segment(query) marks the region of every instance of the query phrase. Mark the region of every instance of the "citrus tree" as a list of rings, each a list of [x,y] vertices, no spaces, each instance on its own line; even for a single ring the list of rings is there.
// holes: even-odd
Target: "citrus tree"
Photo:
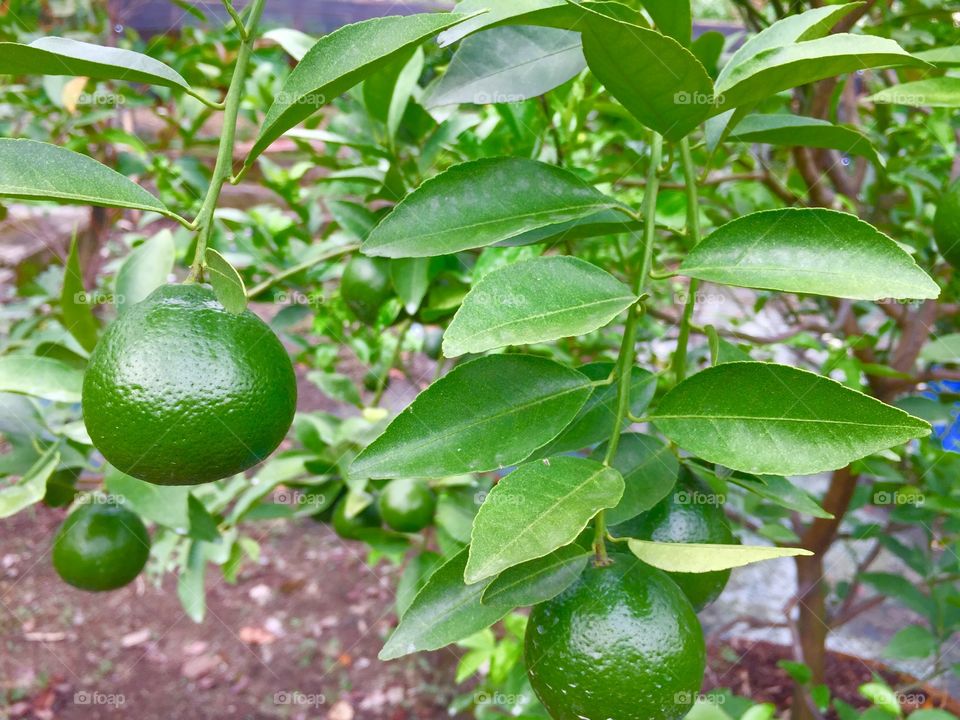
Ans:
[[[719,597],[733,568],[773,558],[795,557],[799,590],[787,614],[798,639],[794,719],[818,718],[833,702],[823,691],[826,632],[892,596],[925,619],[894,637],[893,651],[935,656],[934,676],[946,671],[940,649],[956,629],[955,560],[935,550],[955,541],[954,459],[929,435],[949,407],[917,393],[928,382],[953,379],[960,345],[948,335],[929,343],[955,314],[950,266],[960,234],[960,190],[949,186],[951,115],[960,93],[948,69],[960,64],[954,47],[913,52],[912,3],[773,6],[771,17],[739,2],[755,32],[738,44],[711,32],[694,37],[690,3],[462,0],[454,11],[389,17],[348,25],[318,40],[291,30],[260,31],[265,0],[254,0],[240,13],[227,0],[229,68],[203,75],[204,42],[184,56],[175,40],[157,57],[56,36],[0,44],[0,73],[65,76],[108,87],[150,86],[182,149],[199,152],[198,128],[215,121],[220,133],[212,168],[157,159],[107,125],[67,147],[47,125],[0,141],[0,197],[110,208],[129,225],[119,264],[93,275],[75,237],[55,294],[55,316],[33,306],[0,357],[0,390],[40,401],[11,399],[7,486],[0,493],[0,517],[38,504],[75,505],[54,542],[53,565],[66,582],[87,590],[110,590],[133,580],[151,556],[158,574],[175,569],[184,610],[199,622],[209,563],[231,580],[259,546],[243,529],[256,521],[310,515],[406,566],[397,594],[398,625],[380,653],[383,661],[462,642],[464,678],[487,663],[491,683],[514,690],[510,712],[531,717],[680,719],[697,701],[707,657],[697,612]],[[434,380],[394,418],[380,401],[412,349],[437,358]],[[296,413],[297,375],[277,332],[324,393],[359,408],[356,417]],[[844,537],[875,542],[849,582],[828,586],[823,556]],[[282,200],[284,212],[224,206],[224,188],[245,181],[260,183]],[[881,549],[892,551],[927,584],[869,570]],[[260,300],[286,304],[268,326],[247,305]],[[109,494],[77,493],[76,478],[93,470]],[[740,324],[771,313],[781,329],[767,337]],[[343,348],[370,369],[359,379],[340,371]],[[277,163],[265,153],[280,142],[298,155],[294,165]],[[867,505],[890,507],[881,523],[856,514]],[[923,37],[937,38],[944,20],[934,12]],[[913,527],[925,537],[916,547],[895,534]],[[745,299],[753,305],[737,316],[722,306]],[[802,478],[829,472],[825,491]],[[290,437],[293,444],[246,476]],[[477,716],[504,711],[475,701]]]

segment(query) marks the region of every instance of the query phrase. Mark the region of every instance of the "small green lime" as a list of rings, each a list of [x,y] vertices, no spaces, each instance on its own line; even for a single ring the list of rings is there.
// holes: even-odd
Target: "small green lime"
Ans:
[[[705,669],[705,646],[701,627],[692,606],[674,582],[662,572],[624,554],[615,553],[613,565],[602,567],[589,566],[575,583],[557,597],[532,608],[525,635],[525,659],[532,687],[554,720],[679,720],[686,716],[699,692]]]
[[[370,504],[354,517],[347,517],[346,513],[347,497],[338,501],[333,511],[332,522],[333,529],[342,539],[359,540],[363,539],[367,531],[380,528],[381,521],[376,502]]]
[[[104,591],[119,588],[129,583],[141,572],[149,556],[150,541],[146,528],[138,515],[114,503],[92,503],[81,506],[67,517],[55,537],[52,554],[54,569],[64,581],[78,588],[93,591]]]
[[[380,309],[393,294],[392,283],[389,270],[389,261],[383,258],[371,258],[361,255],[355,255],[348,263],[344,270],[341,280],[341,296],[349,309],[363,324],[376,325]]]
[[[729,544],[736,542],[725,517],[721,497],[713,493],[709,487],[683,470],[673,492],[650,510],[632,519],[611,528],[611,535],[663,542]],[[729,580],[730,570],[705,573],[668,573],[685,593],[698,612],[718,598]]]
[[[436,498],[433,492],[425,482],[408,479],[393,480],[383,489],[379,501],[380,513],[386,525],[397,532],[413,533],[419,532],[431,524],[436,506]]]
[[[953,268],[960,268],[960,179],[958,179],[948,189],[939,201],[934,221],[934,234],[939,251]]]
[[[288,354],[270,328],[250,311],[234,315],[226,311],[209,289],[195,285],[167,285],[159,288],[146,299],[130,308],[110,326],[93,351],[83,382],[83,415],[89,435],[108,461],[121,471],[142,480],[163,485],[191,485],[214,481],[246,470],[269,456],[284,438],[296,410],[296,379]]]

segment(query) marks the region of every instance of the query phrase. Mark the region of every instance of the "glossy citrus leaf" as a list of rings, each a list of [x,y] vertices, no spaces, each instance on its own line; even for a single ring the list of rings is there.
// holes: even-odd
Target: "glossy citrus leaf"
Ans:
[[[190,89],[187,81],[172,68],[161,62],[141,53],[123,49],[98,45],[61,37],[42,37],[27,45],[6,42],[0,44],[0,74],[17,76],[30,75],[80,76],[100,80],[117,80],[134,83],[143,83],[174,88]]]
[[[320,39],[304,56],[288,77],[267,113],[258,136],[245,163],[248,167],[274,141],[284,133],[345,92],[391,62],[409,52],[442,30],[464,20],[467,16],[453,13],[421,13],[412,15],[376,18],[344,26]]]
[[[553,224],[522,233],[506,240],[494,244],[499,247],[510,246],[520,246],[541,243],[548,245],[554,245],[561,241],[571,241],[587,238],[633,232],[638,234],[642,229],[642,221],[628,217],[623,211],[606,209],[582,218],[570,221]]]
[[[583,49],[589,68],[616,99],[643,124],[671,140],[680,140],[710,115],[714,101],[713,82],[702,65],[692,53],[675,40],[660,33],[595,13],[588,13],[582,24]],[[638,67],[646,68],[645,72],[637,72]]]
[[[927,64],[909,54],[893,40],[878,37],[840,33],[817,39],[762,51],[734,68],[717,82],[715,114],[737,107],[754,104],[781,91],[839,75],[869,68],[896,66],[926,66]]]
[[[641,0],[642,4],[649,14],[657,28],[660,32],[673,38],[685,46],[690,46],[692,37],[692,16],[690,0]]]
[[[464,578],[470,584],[496,575],[510,567],[545,555],[574,541],[599,510],[615,506],[624,492],[623,480],[616,470],[593,460],[567,456],[557,456],[521,465],[491,489],[474,520],[468,561]],[[508,536],[504,535],[504,528],[513,528]]]
[[[443,350],[445,356],[454,357],[468,353],[479,353],[496,348],[542,342],[586,334],[606,325],[638,300],[631,289],[604,270],[581,259],[567,256],[537,258],[503,267],[484,276],[469,292],[444,335]]]
[[[640,559],[648,564],[668,572],[699,573],[722,571],[776,558],[803,556],[811,556],[815,553],[801,548],[786,548],[763,546],[660,542],[631,539],[628,542],[630,550]]]
[[[208,544],[200,540],[192,540],[187,551],[182,554],[177,583],[177,594],[186,615],[195,622],[200,623],[204,619],[206,610],[205,579],[207,563],[206,550]]]
[[[955,333],[937,337],[925,346],[921,352],[920,357],[927,362],[944,363],[960,363],[960,333]]]
[[[82,270],[79,259],[77,236],[73,235],[66,264],[61,297],[61,312],[63,325],[85,350],[91,351],[97,343],[99,325],[93,313],[90,295],[85,291]]]
[[[167,283],[174,268],[176,251],[173,234],[165,228],[131,251],[118,270],[115,285],[115,300],[119,313],[124,312],[131,306],[144,299],[157,288]]]
[[[456,166],[428,180],[402,200],[372,232],[362,247],[363,254],[396,258],[439,256],[508,240],[531,230],[591,216],[601,210],[622,207],[619,203],[596,190],[572,173],[552,165],[528,159],[503,157],[467,162]]]
[[[0,196],[32,200],[44,200],[70,204],[82,204],[137,209],[170,214],[162,202],[125,176],[89,157],[51,144],[23,139],[0,139]]]
[[[719,74],[718,84],[724,81],[733,70],[763,51],[786,46],[801,42],[824,37],[843,17],[862,5],[862,1],[838,5],[832,5],[816,8],[781,19],[747,40],[731,57]]]
[[[438,649],[471,635],[495,623],[508,612],[509,608],[481,604],[481,597],[490,582],[484,582],[468,585],[464,582],[463,575],[469,550],[464,549],[432,573],[409,607],[405,611],[399,624],[379,654],[380,660],[390,660],[416,652]]]
[[[59,465],[61,456],[59,450],[59,445],[55,443],[48,448],[33,464],[29,469],[16,483],[0,488],[0,519],[9,517],[38,502],[45,496],[47,481]]]
[[[425,57],[422,48],[418,46],[412,50],[399,55],[390,63],[366,79],[363,84],[363,95],[365,104],[371,116],[385,125],[387,129],[387,137],[391,139],[395,137],[414,90],[423,71]]]
[[[246,292],[243,281],[237,270],[216,249],[208,248],[205,254],[205,268],[211,285],[218,300],[228,312],[236,314],[242,313],[246,309],[247,303]]]
[[[453,56],[446,72],[429,89],[422,102],[428,108],[454,104],[481,104],[517,102],[541,95],[568,81],[586,67],[578,33],[549,27],[519,26],[506,26],[488,30],[466,39]]]
[[[145,519],[171,529],[185,535],[189,528],[188,499],[190,492],[190,486],[162,486],[137,479],[123,473],[111,466],[105,469],[104,478],[107,490],[114,495],[123,498],[126,506]]]
[[[592,555],[592,551],[574,543],[557,549],[545,556],[522,563],[503,572],[486,588],[481,598],[482,604],[510,609],[534,605],[549,600],[562,592],[578,578]]]
[[[516,464],[556,436],[575,416],[590,395],[592,383],[585,375],[550,360],[533,356],[497,355],[478,359],[459,366],[421,393],[410,406],[394,419],[383,433],[355,459],[350,472],[353,476],[380,478],[407,477],[442,477],[464,473],[489,471]]]
[[[734,475],[729,477],[728,481],[750,491],[759,496],[776,504],[806,515],[819,518],[830,519],[834,517],[831,513],[827,512],[804,490],[795,486],[783,477],[772,475],[765,475],[758,479]]]
[[[617,383],[596,386],[574,420],[551,442],[537,450],[530,459],[547,457],[573,451],[582,450],[609,438],[616,419],[618,388]],[[656,388],[656,376],[643,368],[635,367],[631,371],[630,396],[630,411],[635,415],[642,414],[653,398]],[[577,370],[596,382],[604,381],[610,376],[614,368],[614,363],[604,361],[581,366]],[[624,419],[621,429],[629,424],[629,419]]]
[[[653,507],[670,493],[676,484],[679,471],[679,462],[673,450],[659,438],[639,433],[626,433],[621,436],[612,464],[621,474],[624,480],[625,490],[620,502],[606,513],[607,525],[612,526],[630,519]],[[594,452],[593,457],[601,461],[605,456],[608,445],[603,444]]]
[[[750,143],[763,143],[787,147],[800,146],[839,150],[841,153],[866,157],[876,164],[882,165],[882,160],[866,135],[856,128],[833,124],[828,121],[804,116],[785,114],[750,115],[738,124],[729,134],[729,140]]]
[[[80,401],[83,372],[55,359],[28,355],[7,355],[0,358],[0,392],[16,393],[53,401],[75,403]]]
[[[278,28],[262,33],[262,39],[277,43],[284,51],[299,62],[306,54],[317,43],[317,38],[292,28]]]
[[[869,300],[888,298],[935,298],[939,296],[939,287],[896,242],[856,216],[836,211],[816,208],[787,208],[753,213],[739,218],[719,228],[694,248],[683,262],[678,272],[687,276],[728,285]]]
[[[954,45],[937,48],[933,48],[926,50],[913,53],[915,57],[919,58],[938,67],[960,67],[960,46]]]
[[[391,279],[398,296],[403,303],[406,311],[411,315],[417,312],[429,288],[429,258],[410,258],[408,259],[398,259],[391,262],[390,267]]]
[[[883,90],[871,96],[869,100],[878,103],[903,105],[913,107],[960,107],[960,77],[939,77],[900,84]]]
[[[830,379],[794,367],[760,362],[735,362],[715,366],[686,379],[665,396],[651,417],[658,429],[685,450],[708,461],[746,472],[782,475],[803,475],[836,469],[864,456],[930,434],[930,426],[925,422]]]

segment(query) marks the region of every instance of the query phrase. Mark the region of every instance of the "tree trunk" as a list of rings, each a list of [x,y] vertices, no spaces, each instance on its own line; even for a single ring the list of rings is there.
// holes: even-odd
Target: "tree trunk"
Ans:
[[[825,680],[826,641],[828,632],[826,604],[826,591],[823,573],[823,558],[820,554],[810,557],[796,557],[797,579],[797,606],[799,613],[797,623],[799,646],[799,655],[797,659],[807,665],[811,671],[811,684],[815,685],[822,684]],[[809,706],[810,698],[805,688],[797,684],[794,691],[791,720],[816,720],[816,716]]]

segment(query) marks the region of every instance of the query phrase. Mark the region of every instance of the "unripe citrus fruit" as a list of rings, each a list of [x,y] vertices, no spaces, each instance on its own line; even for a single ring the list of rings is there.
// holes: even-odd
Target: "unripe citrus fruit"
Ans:
[[[934,222],[934,234],[939,251],[953,267],[960,268],[960,180],[956,180],[949,188],[939,202]]]
[[[648,511],[611,529],[611,533],[617,536],[662,542],[728,544],[736,542],[725,517],[722,505],[722,498],[713,493],[709,487],[683,470],[673,492]],[[719,597],[729,580],[730,570],[703,573],[667,573],[684,592],[697,611],[701,610]]]
[[[371,258],[361,255],[356,255],[348,262],[341,279],[341,296],[349,309],[363,324],[374,325],[377,320],[380,308],[393,294],[388,261],[383,258]]]
[[[406,479],[396,479],[387,484],[380,496],[379,503],[381,516],[388,527],[398,532],[413,533],[421,531],[432,522],[436,505],[436,498],[432,490],[422,481]]]
[[[358,540],[362,539],[367,531],[380,528],[381,520],[376,503],[372,503],[355,516],[349,518],[346,514],[347,497],[338,501],[333,511],[332,522],[333,530],[343,539]]]
[[[270,328],[250,311],[228,314],[209,289],[195,285],[165,285],[125,312],[108,329],[92,353],[83,384],[83,414],[88,433],[105,458],[121,471],[145,481],[165,485],[191,485],[213,481],[242,472],[268,457],[283,439],[292,422],[296,404],[296,379],[289,356]]]
[[[119,588],[129,583],[141,572],[149,556],[150,540],[145,527],[139,516],[120,506],[110,503],[83,505],[67,517],[56,535],[52,552],[53,565],[60,577],[69,584],[84,590],[103,591]]]
[[[575,584],[555,598],[532,608],[525,636],[525,658],[532,687],[554,720],[678,720],[685,717],[699,692],[705,668],[705,647],[701,627],[692,606],[675,583],[664,573],[630,556],[616,553],[613,566],[587,568]]]

